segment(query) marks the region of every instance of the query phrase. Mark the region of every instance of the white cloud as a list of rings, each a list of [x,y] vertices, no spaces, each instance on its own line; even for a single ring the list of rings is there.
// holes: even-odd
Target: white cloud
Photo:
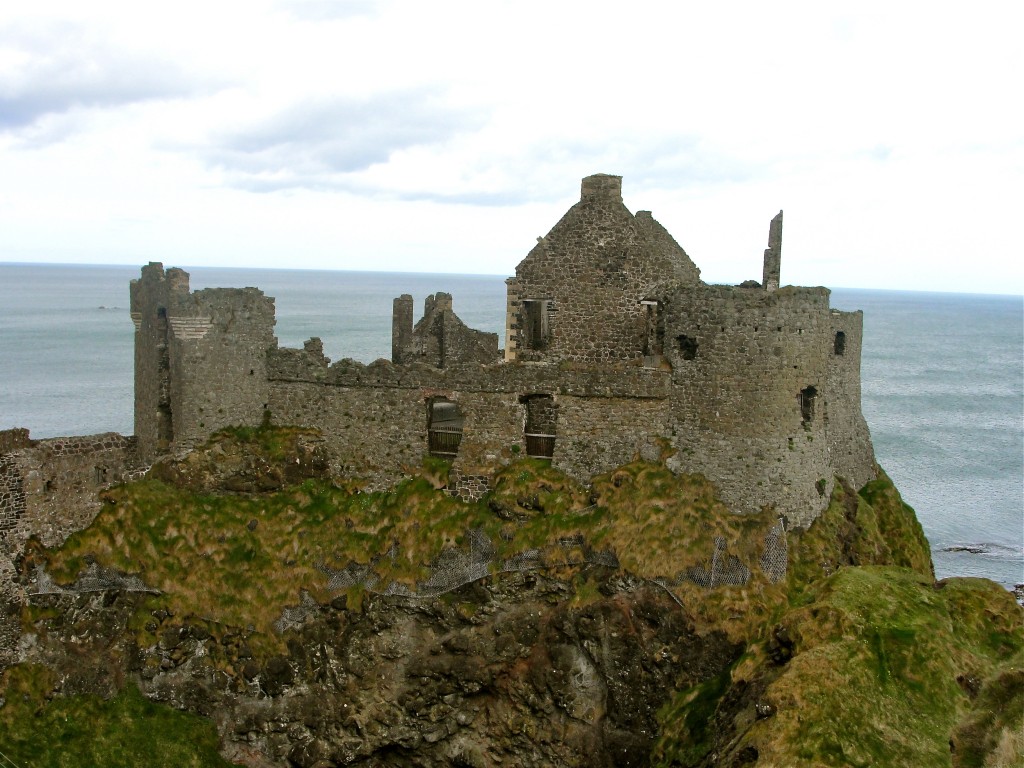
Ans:
[[[770,216],[785,208],[783,280],[806,284],[1024,292],[1015,222],[1024,173],[1024,129],[1015,95],[1023,58],[1014,36],[1024,16],[1017,3],[982,3],[969,9],[913,3],[862,3],[838,10],[816,2],[779,5],[579,2],[282,2],[146,4],[99,2],[8,4],[0,15],[0,260],[49,260],[317,266],[507,273],[577,197],[579,178],[592,172],[622,173],[627,206],[652,210],[696,260],[706,279],[733,282],[757,276]]]

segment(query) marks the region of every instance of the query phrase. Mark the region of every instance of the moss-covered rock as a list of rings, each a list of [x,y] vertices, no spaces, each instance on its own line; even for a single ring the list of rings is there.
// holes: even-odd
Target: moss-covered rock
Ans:
[[[168,456],[157,461],[149,472],[150,477],[181,488],[200,493],[223,492],[246,493],[265,493],[300,483],[311,478],[325,479],[329,476],[330,461],[318,430],[298,427],[274,427],[264,425],[260,427],[229,427],[212,435],[205,444],[183,456]]]
[[[1005,732],[1019,725],[1022,717],[1000,707],[1020,701],[1020,661],[1024,645],[1021,609],[1008,593],[988,581],[956,579],[938,585],[906,568],[863,566],[842,568],[809,594],[807,603],[784,614],[770,636],[733,670],[728,686],[719,686],[712,714],[706,695],[700,710],[706,715],[695,722],[687,699],[664,711],[662,742],[657,751],[659,765],[697,766],[740,763],[754,756],[759,765],[798,766],[952,766],[951,737],[964,761],[995,752]],[[990,679],[985,695],[973,701],[964,680]],[[702,691],[682,695],[700,702]]]
[[[892,565],[910,569],[931,580],[934,574],[929,545],[913,509],[902,501],[898,491],[884,472],[879,468],[877,478],[857,492],[841,481],[837,482],[829,505],[807,530],[794,532],[790,539],[791,556],[788,579],[791,599],[796,601],[817,583],[845,566],[872,565]]]

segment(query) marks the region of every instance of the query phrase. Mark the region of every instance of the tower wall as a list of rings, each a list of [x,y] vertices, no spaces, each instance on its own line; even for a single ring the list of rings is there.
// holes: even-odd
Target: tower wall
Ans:
[[[704,286],[676,292],[666,298],[666,354],[673,369],[673,428],[679,452],[676,458],[680,470],[701,472],[718,484],[725,501],[738,512],[754,512],[769,504],[795,524],[808,524],[827,503],[834,474],[829,448],[829,421],[826,403],[829,399],[832,329],[827,288],[786,288],[769,294],[756,289]]]
[[[266,365],[267,352],[276,346],[273,328],[275,322],[273,301],[256,288],[238,289],[204,289],[183,297],[169,312],[171,363],[171,395],[174,429],[174,445],[179,448],[193,446],[218,429],[232,425],[259,425],[269,404],[269,388]]]
[[[831,457],[836,474],[846,479],[854,488],[859,488],[876,476],[875,460],[869,430],[861,409],[861,362],[863,331],[863,315],[862,311],[844,312],[832,309],[830,316],[832,337],[828,371],[829,385],[825,405],[828,418],[828,437]]]
[[[131,314],[136,327],[135,362],[135,429],[141,458],[151,460],[162,452],[188,447],[206,438],[211,432],[228,425],[260,424],[268,399],[266,353],[275,346],[273,301],[257,289],[208,289],[190,293],[188,274],[180,269],[164,269],[158,262],[143,268],[141,278],[131,283]]]

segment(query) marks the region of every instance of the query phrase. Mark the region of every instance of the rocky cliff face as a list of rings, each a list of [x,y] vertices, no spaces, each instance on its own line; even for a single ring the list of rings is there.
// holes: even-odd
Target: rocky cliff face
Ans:
[[[655,464],[635,463],[582,487],[540,465],[518,465],[481,504],[467,505],[444,494],[444,466],[425,467],[408,485],[380,495],[322,484],[328,463],[314,434],[303,430],[249,430],[219,436],[201,450],[153,469],[157,479],[109,492],[96,523],[53,551],[32,542],[17,558],[19,584],[31,595],[20,609],[17,660],[0,681],[0,750],[17,764],[49,765],[79,754],[81,764],[302,766],[385,766],[1012,765],[1024,748],[1020,738],[1024,636],[1021,610],[1007,593],[965,579],[933,586],[927,546],[913,516],[884,476],[857,493],[838,482],[832,505],[810,530],[790,532],[784,581],[757,566],[767,519],[732,520],[698,478],[680,478]],[[487,564],[477,577],[433,597],[421,595],[440,562],[479,566],[480,541],[488,541]],[[709,558],[727,561],[746,578],[717,586],[674,575],[715,573]],[[492,563],[509,562],[514,550],[531,568],[499,574]]]
[[[359,610],[346,610],[343,599],[314,609],[300,628],[289,631],[284,652],[260,657],[251,650],[245,631],[151,611],[150,630],[159,640],[150,647],[140,647],[131,626],[145,599],[116,593],[51,597],[38,602],[36,610],[55,615],[39,623],[24,648],[24,661],[56,669],[62,695],[93,693],[111,696],[121,681],[134,680],[146,697],[217,721],[225,756],[244,765],[425,765],[621,766],[646,764],[659,731],[657,713],[674,692],[723,673],[742,650],[719,633],[698,635],[682,610],[664,591],[608,571],[587,583],[593,594],[583,603],[573,583],[555,578],[523,576],[467,586],[445,598],[420,602],[397,598],[368,600]]]

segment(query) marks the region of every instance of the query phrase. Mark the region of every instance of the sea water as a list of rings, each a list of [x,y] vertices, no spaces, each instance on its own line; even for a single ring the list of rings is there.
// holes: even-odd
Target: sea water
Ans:
[[[862,402],[878,459],[920,519],[931,544],[937,576],[966,575],[987,577],[1008,586],[1024,581],[1024,299],[1019,297],[834,289],[831,305],[844,310],[863,309]],[[28,427],[35,438],[113,431],[132,434],[133,326],[128,313],[128,281],[140,274],[137,267],[0,264],[0,428]],[[425,296],[441,290],[453,294],[455,312],[471,327],[504,335],[505,285],[501,276],[201,268],[187,268],[192,288],[256,286],[277,300],[276,334],[282,346],[299,347],[308,337],[319,336],[331,360],[347,357],[366,362],[390,356],[392,299],[403,293],[413,294],[420,314]]]

